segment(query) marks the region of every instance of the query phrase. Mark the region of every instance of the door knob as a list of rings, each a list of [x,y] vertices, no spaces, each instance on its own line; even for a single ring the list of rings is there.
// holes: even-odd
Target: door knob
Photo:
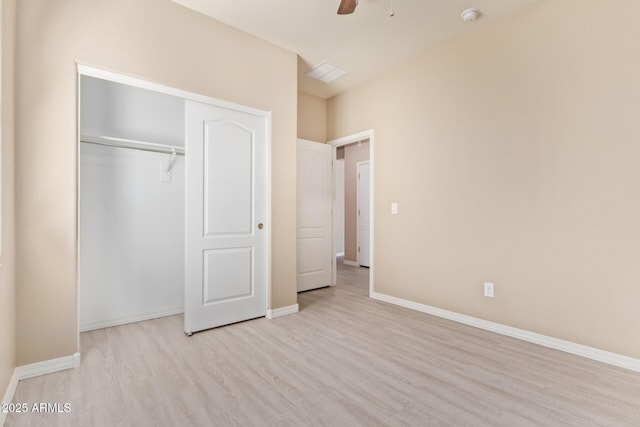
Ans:
[[[263,227],[263,223],[260,223],[257,225],[258,229],[262,230],[264,226]]]

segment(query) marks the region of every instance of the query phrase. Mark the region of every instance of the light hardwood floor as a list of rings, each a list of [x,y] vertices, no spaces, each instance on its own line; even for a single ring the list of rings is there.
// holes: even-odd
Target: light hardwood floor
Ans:
[[[188,339],[182,332],[182,316],[174,316],[81,334],[82,363],[79,368],[20,382],[13,402],[71,403],[70,414],[9,414],[6,426],[215,426],[238,425],[261,426],[433,426],[640,426],[640,374],[632,372],[368,299],[368,269],[339,265],[339,286],[299,294],[300,313],[272,320],[259,319],[199,333]]]

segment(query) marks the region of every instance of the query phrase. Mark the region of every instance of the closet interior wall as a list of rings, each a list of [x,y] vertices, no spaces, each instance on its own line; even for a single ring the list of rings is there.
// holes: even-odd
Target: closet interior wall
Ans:
[[[81,331],[100,328],[182,312],[184,308],[184,263],[185,179],[184,156],[133,149],[80,142],[79,213],[79,314]],[[126,85],[81,75],[80,88],[80,127],[81,141],[105,137],[184,147],[184,99]]]

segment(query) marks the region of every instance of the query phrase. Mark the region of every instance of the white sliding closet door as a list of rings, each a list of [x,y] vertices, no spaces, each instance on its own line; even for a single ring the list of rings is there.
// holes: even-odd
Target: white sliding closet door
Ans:
[[[192,101],[186,101],[186,245],[185,324],[186,334],[265,315],[266,304],[267,162],[267,117],[228,109]]]

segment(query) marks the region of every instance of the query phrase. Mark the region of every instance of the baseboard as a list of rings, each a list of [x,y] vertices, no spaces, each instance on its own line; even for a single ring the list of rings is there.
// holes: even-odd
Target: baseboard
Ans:
[[[357,262],[346,260],[344,260],[343,263],[345,265],[357,267],[359,267],[359,264]]]
[[[340,253],[336,253],[336,257],[343,257],[345,254],[345,252],[338,252]]]
[[[7,404],[12,402],[19,381],[22,380],[52,373],[77,367],[80,365],[80,353],[78,352],[72,355],[22,366],[15,368],[1,404]],[[4,425],[7,413],[0,410],[0,426]]]
[[[18,377],[17,370],[15,368],[2,401],[2,405],[12,403],[18,383]],[[4,425],[8,412],[4,412],[0,410],[0,426]]]
[[[55,359],[48,360],[18,367],[16,369],[17,380],[22,380],[61,371],[78,367],[80,364],[80,353],[76,352],[75,354]]]
[[[140,315],[130,316],[128,317],[103,321],[90,322],[80,325],[80,332],[84,332],[111,327],[153,319],[182,313],[184,312],[184,307],[176,307],[171,309],[149,312]]]
[[[267,309],[266,314],[266,319],[272,319],[292,314],[298,313],[299,309],[299,305],[297,304],[288,306],[274,309]]]
[[[371,298],[450,320],[467,325],[554,349],[630,370],[640,372],[640,360],[626,356],[587,346],[516,328],[493,322],[419,303],[375,292],[371,292]]]

